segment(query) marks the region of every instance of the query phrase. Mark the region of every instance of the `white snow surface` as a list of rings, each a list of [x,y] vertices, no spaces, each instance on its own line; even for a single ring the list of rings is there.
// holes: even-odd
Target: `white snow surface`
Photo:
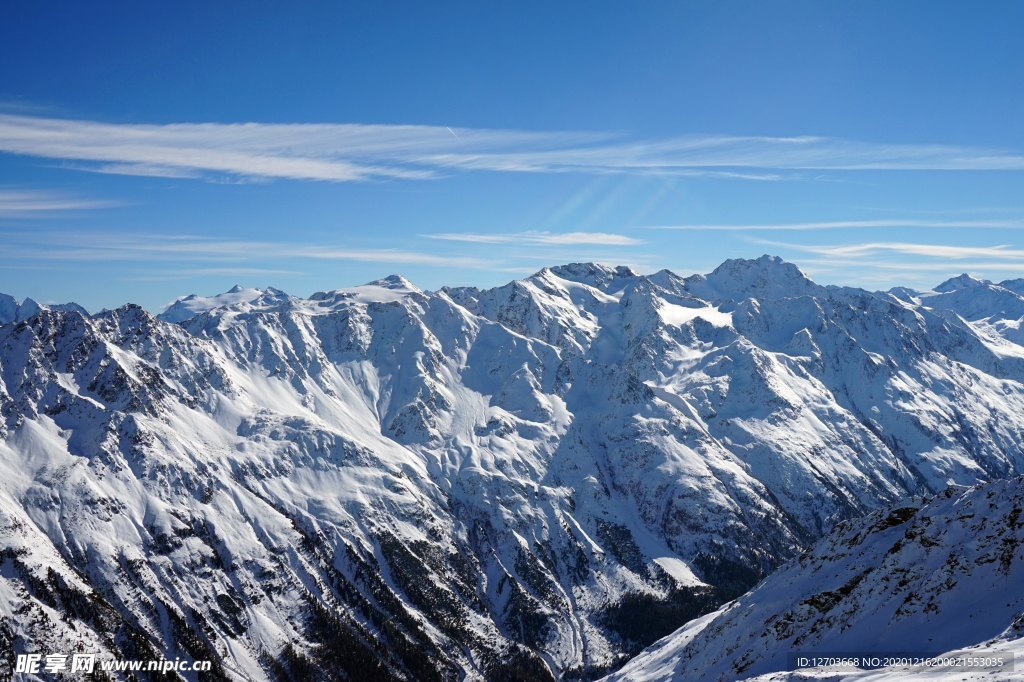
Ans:
[[[690,621],[671,634],[652,645],[613,674],[605,678],[603,682],[661,682],[665,680],[686,679],[686,669],[681,659],[685,647],[716,619],[735,606],[735,602],[730,602],[719,609]]]
[[[713,307],[687,307],[666,303],[659,309],[659,315],[668,324],[681,327],[699,317],[715,326],[728,327],[732,325],[732,317],[730,313],[723,312]]]
[[[657,564],[667,573],[680,585],[689,587],[707,585],[696,576],[691,568],[683,561],[674,557],[657,557],[652,560]]]
[[[426,668],[454,678],[483,679],[503,660],[559,676],[603,674],[650,642],[630,639],[628,604],[676,603],[681,590],[708,590],[690,578],[740,591],[805,549],[839,523],[915,495],[1024,473],[1024,349],[1017,334],[1024,300],[1010,288],[986,284],[922,298],[818,286],[791,264],[767,257],[727,262],[708,275],[638,274],[628,268],[569,263],[493,289],[451,288],[425,293],[399,276],[298,298],[273,289],[177,302],[176,325],[132,305],[90,316],[78,309],[46,309],[0,325],[0,573],[5,576],[11,651],[33,651],[64,636],[45,624],[61,618],[112,652],[128,641],[111,633],[128,628],[169,658],[215,651],[226,679],[271,680],[269,661],[300,655],[320,671],[357,665],[355,658],[326,663],[324,651],[365,652],[395,679],[415,679]],[[666,619],[656,637],[682,624]]]
[[[203,297],[193,294],[175,299],[157,318],[167,322],[178,323],[215,308],[229,307],[239,304],[252,303],[261,298],[275,300],[287,300],[287,295],[272,288],[265,290],[257,288],[244,288],[239,285],[235,285],[227,292],[213,296]]]
[[[951,679],[954,671],[891,669],[842,674],[826,670],[786,673],[788,652],[929,653],[935,655],[968,650],[1024,653],[1024,520],[1024,476],[969,488],[953,487],[934,497],[907,501],[901,506],[842,523],[814,547],[774,573],[752,591],[713,615],[692,623],[646,650],[606,681],[633,680],[781,680],[829,679],[834,680]],[[1019,667],[1011,676],[1001,670],[989,668],[960,673],[959,679],[1024,679]]]

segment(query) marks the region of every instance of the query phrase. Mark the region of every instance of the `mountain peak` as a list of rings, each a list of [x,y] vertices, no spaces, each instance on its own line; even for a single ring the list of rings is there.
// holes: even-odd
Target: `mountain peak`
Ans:
[[[1024,295],[1024,278],[1016,278],[1018,279],[1000,281],[998,286],[1011,291],[1020,295]]]
[[[390,289],[420,292],[421,290],[403,276],[398,274],[393,274],[384,278],[368,282],[363,286],[375,286]]]
[[[0,325],[6,324],[14,320],[17,316],[17,311],[20,303],[13,297],[9,295],[0,293]]]
[[[775,256],[765,254],[756,260],[746,259],[729,259],[716,268],[713,272],[705,276],[698,275],[688,278],[686,288],[690,293],[706,300],[760,298],[773,299],[803,296],[827,296],[827,290],[810,279],[795,265]]]
[[[167,307],[165,311],[157,316],[162,321],[174,323],[178,323],[214,308],[241,303],[251,303],[263,295],[264,291],[258,288],[244,288],[239,285],[235,285],[227,292],[212,296],[204,297],[193,294],[179,298]]]
[[[627,266],[618,266],[614,267],[590,262],[583,263],[571,263],[543,269],[537,275],[548,272],[562,279],[592,286],[596,288],[605,288],[614,281],[639,277],[639,274]]]
[[[20,305],[18,300],[9,295],[0,293],[0,325],[27,319],[43,310],[49,310],[69,312],[76,311],[86,316],[91,315],[85,308],[76,303],[72,302],[61,304],[40,304],[28,296]]]
[[[761,273],[771,273],[789,278],[800,279],[808,279],[796,265],[783,260],[781,257],[765,254],[756,259],[728,259],[716,268],[709,276],[727,276],[731,277],[757,275]]]
[[[422,290],[401,275],[394,274],[387,277],[369,282],[360,286],[316,292],[310,296],[309,300],[318,302],[322,305],[327,305],[332,302],[346,301],[362,304],[392,302],[400,300],[411,294],[423,294]]]
[[[948,293],[964,289],[985,286],[993,284],[990,280],[979,280],[965,273],[959,276],[948,279],[933,289],[939,293]]]
[[[36,314],[42,310],[40,304],[30,297],[26,297],[25,301],[19,306],[17,318],[20,321],[28,318]]]

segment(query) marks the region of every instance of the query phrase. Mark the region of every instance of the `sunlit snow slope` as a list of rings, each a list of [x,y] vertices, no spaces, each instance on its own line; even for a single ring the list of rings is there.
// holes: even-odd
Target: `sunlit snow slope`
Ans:
[[[678,630],[629,662],[606,682],[668,682],[674,680],[738,680],[759,675],[756,680],[915,680],[969,679],[1024,680],[1023,670],[979,666],[977,670],[911,669],[903,668],[842,674],[830,671],[767,674],[787,670],[787,654],[914,652],[936,654],[969,650],[1004,652],[1008,662],[1024,646],[1024,476],[970,488],[951,487],[934,497],[905,500],[901,505],[837,525],[830,534],[733,603]],[[984,653],[975,653],[976,658],[995,658]]]
[[[399,276],[299,299],[270,288],[183,299],[167,323],[132,305],[90,316],[78,308],[22,310],[0,320],[0,593],[0,674],[10,655],[81,643],[132,659],[139,652],[223,661],[209,679],[567,679],[600,677],[675,627],[734,598],[842,521],[909,496],[1024,472],[1024,350],[1017,335],[1024,300],[1011,289],[989,284],[949,291],[876,293],[818,286],[792,265],[768,256],[727,262],[707,276],[640,275],[628,269],[572,263],[487,291],[459,287],[426,294]]]

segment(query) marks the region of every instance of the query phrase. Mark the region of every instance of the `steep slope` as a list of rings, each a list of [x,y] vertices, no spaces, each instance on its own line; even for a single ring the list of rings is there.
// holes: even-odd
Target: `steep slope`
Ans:
[[[756,679],[807,679],[808,671],[790,675],[764,675],[770,671],[786,671],[789,652],[914,652],[938,654],[976,646],[1013,652],[1024,634],[1024,519],[1024,476],[972,488],[952,487],[932,498],[908,500],[899,507],[876,511],[860,519],[843,522],[812,548],[776,572],[755,589],[713,615],[695,621],[631,661],[607,681],[731,680],[762,675]],[[849,679],[888,679],[899,670],[852,674]],[[940,677],[936,671],[924,671],[922,677]],[[973,671],[991,680],[988,669]],[[835,671],[821,676],[836,679]]]
[[[141,648],[224,662],[212,679],[566,679],[599,677],[681,624],[741,594],[838,523],[912,495],[1024,472],[1024,348],[955,312],[862,291],[819,287],[792,265],[765,256],[755,261],[729,261],[708,276],[651,275],[590,264],[562,265],[494,290],[446,289],[428,295],[398,276],[300,299],[275,290],[178,308],[174,325],[131,305],[90,317],[79,311],[46,310],[0,327],[0,386],[4,575],[15,606],[5,617],[10,653],[39,650],[47,618],[65,617],[114,656]],[[84,600],[113,619],[79,609]],[[80,589],[67,599],[52,585]]]

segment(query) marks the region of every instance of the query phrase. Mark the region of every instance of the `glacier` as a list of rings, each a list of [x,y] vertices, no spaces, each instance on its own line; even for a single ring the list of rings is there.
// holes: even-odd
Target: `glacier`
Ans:
[[[0,672],[16,653],[88,649],[113,658],[188,657],[218,662],[198,680],[509,680],[596,679],[613,672],[656,640],[730,603],[842,524],[902,501],[1024,474],[1024,303],[1018,283],[955,278],[927,292],[898,289],[882,292],[818,285],[792,264],[766,256],[726,262],[708,275],[640,274],[628,268],[578,263],[549,268],[498,288],[447,287],[427,293],[397,274],[363,285],[296,297],[275,289],[235,289],[217,297],[184,296],[157,317],[133,304],[91,315],[78,305],[49,306],[0,298]]]

